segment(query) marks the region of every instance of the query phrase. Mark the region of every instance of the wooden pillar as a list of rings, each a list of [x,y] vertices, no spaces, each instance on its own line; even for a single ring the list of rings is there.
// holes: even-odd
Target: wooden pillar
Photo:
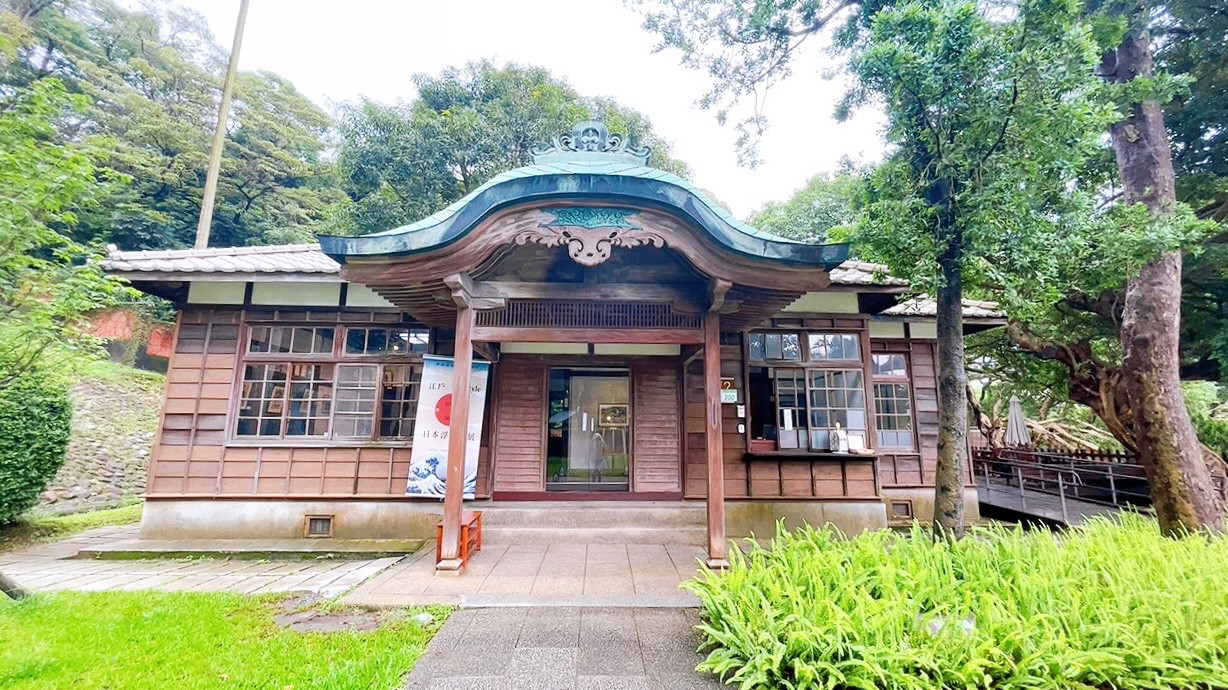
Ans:
[[[467,435],[469,423],[470,394],[470,383],[473,357],[472,334],[474,323],[474,310],[466,304],[458,307],[457,314],[452,390],[452,397],[443,520],[441,559],[437,565],[439,571],[461,571],[460,553],[461,523],[465,474],[464,469],[467,450]]]
[[[715,568],[728,567],[725,525],[722,412],[720,398],[720,379],[721,369],[719,312],[709,310],[704,317],[704,392],[706,423],[707,492],[708,566]]]

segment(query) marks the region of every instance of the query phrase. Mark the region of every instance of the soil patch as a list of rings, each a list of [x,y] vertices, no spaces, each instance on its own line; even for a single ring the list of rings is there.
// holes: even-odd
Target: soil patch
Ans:
[[[309,593],[289,598],[282,602],[282,613],[273,619],[279,626],[303,633],[327,633],[345,631],[371,632],[379,628],[381,621],[378,613],[373,611],[354,610],[324,611],[316,607],[326,598],[316,593]]]

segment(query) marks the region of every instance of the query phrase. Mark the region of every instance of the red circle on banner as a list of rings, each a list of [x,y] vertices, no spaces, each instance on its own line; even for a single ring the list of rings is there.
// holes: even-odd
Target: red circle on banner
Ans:
[[[435,408],[435,415],[440,424],[446,425],[450,425],[452,402],[452,394],[446,394],[437,401]]]

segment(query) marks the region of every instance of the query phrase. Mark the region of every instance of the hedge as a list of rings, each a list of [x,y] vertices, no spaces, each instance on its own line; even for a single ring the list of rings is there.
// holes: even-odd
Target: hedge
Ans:
[[[40,494],[54,477],[63,463],[70,438],[72,409],[67,387],[61,378],[39,371],[25,372],[0,390],[0,525],[12,522],[17,516],[35,505]]]

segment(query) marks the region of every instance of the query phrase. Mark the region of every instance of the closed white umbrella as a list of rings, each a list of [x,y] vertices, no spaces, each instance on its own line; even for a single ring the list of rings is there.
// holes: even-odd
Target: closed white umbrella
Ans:
[[[1021,403],[1016,396],[1012,396],[1009,402],[1005,441],[1008,447],[1025,447],[1030,445],[1031,441]]]

